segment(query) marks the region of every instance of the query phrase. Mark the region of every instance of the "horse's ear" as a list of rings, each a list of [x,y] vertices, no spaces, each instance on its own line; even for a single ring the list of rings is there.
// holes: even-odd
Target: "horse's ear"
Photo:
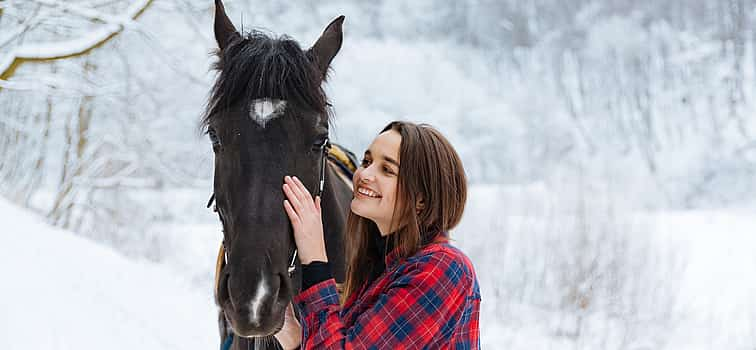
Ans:
[[[232,40],[240,35],[226,14],[224,6],[221,0],[215,0],[215,12],[214,29],[216,40],[220,49],[224,50]]]
[[[325,79],[329,65],[340,49],[342,43],[343,37],[342,25],[346,16],[342,15],[331,22],[326,28],[323,33],[310,50],[312,56],[315,60],[317,65],[323,76]]]

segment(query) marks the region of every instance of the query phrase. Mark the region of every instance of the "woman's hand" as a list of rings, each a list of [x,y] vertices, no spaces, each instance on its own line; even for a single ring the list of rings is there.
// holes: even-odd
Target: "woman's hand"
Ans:
[[[287,350],[292,349],[296,349],[300,346],[302,338],[302,333],[301,326],[294,314],[292,304],[290,303],[285,312],[285,317],[282,329],[277,333],[274,336],[281,345],[283,349]]]
[[[323,227],[321,215],[320,197],[318,195],[314,200],[309,192],[301,182],[295,177],[285,176],[283,188],[285,194],[287,198],[284,202],[284,208],[291,222],[294,232],[294,237],[298,252],[299,259],[302,264],[307,264],[313,261],[320,261],[327,262],[327,259],[323,234]]]

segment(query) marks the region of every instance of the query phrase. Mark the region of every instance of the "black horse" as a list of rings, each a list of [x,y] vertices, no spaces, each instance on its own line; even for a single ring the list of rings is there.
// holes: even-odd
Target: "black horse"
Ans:
[[[279,347],[272,336],[283,326],[285,308],[302,284],[291,226],[283,208],[284,195],[282,188],[284,175],[295,175],[313,192],[322,191],[323,220],[327,252],[337,282],[343,281],[345,274],[343,231],[353,190],[325,160],[329,149],[330,105],[322,88],[330,63],[341,47],[343,15],[330,23],[316,43],[309,50],[302,50],[297,42],[286,36],[274,38],[259,32],[239,33],[227,16],[221,0],[216,0],[214,30],[218,47],[216,68],[219,72],[201,124],[211,140],[214,153],[214,198],[224,231],[216,282],[216,301],[219,306],[219,324],[222,342],[233,336],[233,349],[273,349]]]

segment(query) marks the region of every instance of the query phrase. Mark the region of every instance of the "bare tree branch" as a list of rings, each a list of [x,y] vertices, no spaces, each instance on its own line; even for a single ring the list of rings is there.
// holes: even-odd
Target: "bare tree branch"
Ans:
[[[21,46],[11,50],[9,54],[0,59],[0,79],[5,80],[9,79],[18,67],[25,62],[42,62],[79,56],[84,55],[99,47],[124,30],[126,24],[137,18],[152,4],[153,0],[141,0],[132,4],[126,11],[125,16],[115,17],[100,15],[95,11],[70,5],[59,5],[88,17],[93,16],[108,23],[105,27],[95,31],[84,37],[56,43],[34,43]],[[58,4],[45,0],[35,0],[41,3],[49,5]]]

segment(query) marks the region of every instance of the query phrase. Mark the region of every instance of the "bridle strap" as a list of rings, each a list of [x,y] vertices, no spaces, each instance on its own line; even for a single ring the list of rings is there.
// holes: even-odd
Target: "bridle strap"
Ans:
[[[328,156],[331,146],[329,138],[326,138],[321,148],[321,163],[320,174],[317,191],[316,190],[315,196],[321,196],[324,189],[326,168],[327,164]],[[288,268],[288,274],[291,279],[296,269],[296,259],[299,249],[295,248],[290,264]]]
[[[324,190],[326,167],[328,158],[328,154],[331,148],[331,146],[329,138],[326,138],[321,148],[321,162],[320,175],[319,179],[317,192],[314,194],[317,196],[321,196]]]
[[[222,269],[224,268],[226,263],[225,256],[225,248],[223,243],[221,243],[217,257],[216,263],[215,274],[215,286],[214,290],[215,298],[217,301],[219,291],[220,283],[220,278]]]

